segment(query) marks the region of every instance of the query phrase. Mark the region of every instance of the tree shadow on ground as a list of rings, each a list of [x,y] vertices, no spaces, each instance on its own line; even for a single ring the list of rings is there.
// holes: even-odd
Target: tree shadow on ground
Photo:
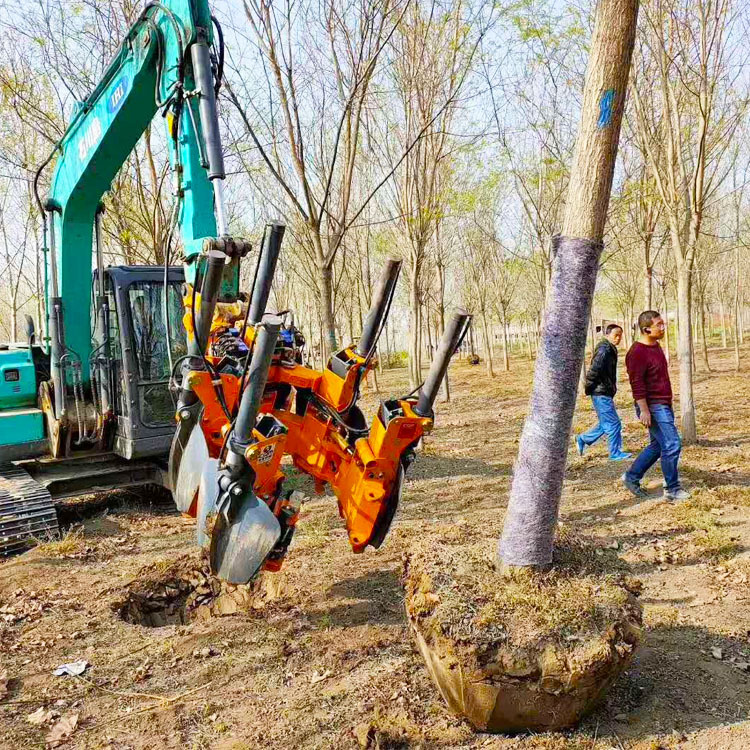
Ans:
[[[707,448],[730,447],[739,446],[750,443],[750,434],[741,435],[719,439],[710,439],[700,438],[698,442],[699,447]]]
[[[399,578],[395,570],[389,569],[373,570],[363,575],[338,581],[329,587],[326,592],[326,598],[334,600],[329,607],[316,612],[316,616],[328,619],[331,627],[352,627],[371,624],[380,625],[402,625],[406,622],[403,610],[403,593]],[[351,603],[336,603],[336,599],[356,600]]]
[[[485,461],[473,458],[453,457],[441,455],[428,455],[420,454],[417,460],[408,472],[409,479],[429,479],[456,478],[463,475],[488,477],[505,476],[510,475],[511,467],[507,464],[500,464],[496,465]]]
[[[721,554],[712,556],[698,550],[696,553],[667,564],[670,569],[686,568],[703,563],[711,563],[716,564],[723,559]],[[665,564],[658,561],[643,561],[641,562],[631,563],[629,566],[631,572],[636,576],[654,572],[658,568]],[[733,556],[741,555],[749,550],[747,547],[735,544],[729,550]]]
[[[637,498],[629,494],[627,496],[617,501],[603,505],[583,509],[570,512],[566,512],[563,507],[562,514],[566,522],[576,521],[578,526],[585,527],[589,525],[596,525],[601,523],[606,517],[610,516],[616,511],[622,511],[630,508],[642,503],[660,499],[660,496],[655,494],[646,498]],[[617,521],[624,520],[618,516]]]
[[[601,707],[586,720],[582,728],[591,731],[625,740],[633,740],[674,731],[685,732],[731,724],[750,716],[750,675],[734,664],[750,661],[750,643],[748,639],[722,635],[706,628],[692,625],[658,626],[648,631],[631,667],[617,681]],[[722,658],[717,660],[712,654],[712,649],[720,649]]]
[[[727,471],[718,472],[699,469],[688,464],[680,467],[681,475],[694,482],[699,482],[710,488],[723,485],[727,485],[750,486],[750,474]]]

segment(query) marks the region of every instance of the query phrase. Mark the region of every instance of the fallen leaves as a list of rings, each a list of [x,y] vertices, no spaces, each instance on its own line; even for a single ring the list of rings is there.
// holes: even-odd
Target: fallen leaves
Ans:
[[[0,673],[0,702],[7,696],[8,690],[8,682],[9,680],[7,670],[2,670]]]
[[[60,714],[50,709],[46,709],[42,706],[32,713],[27,715],[26,720],[29,724],[36,726],[40,726],[49,722],[58,717]]]
[[[133,677],[135,682],[140,682],[146,680],[152,676],[152,663],[148,659],[138,666],[134,672],[134,676]]]
[[[46,744],[48,748],[55,748],[65,743],[77,728],[78,722],[78,714],[71,714],[57,722],[52,728],[45,739]]]
[[[311,677],[310,682],[312,684],[316,684],[325,680],[333,675],[332,670],[328,669],[320,673],[316,670]]]

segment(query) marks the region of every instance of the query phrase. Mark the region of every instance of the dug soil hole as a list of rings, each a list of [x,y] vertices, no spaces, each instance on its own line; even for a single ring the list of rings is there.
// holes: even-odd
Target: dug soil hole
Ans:
[[[210,573],[208,561],[201,552],[193,552],[172,562],[157,562],[144,567],[116,598],[112,606],[118,617],[127,623],[148,627],[163,627],[169,625],[182,625],[195,621],[250,610],[258,606],[262,598],[257,584],[233,585],[221,581]]]

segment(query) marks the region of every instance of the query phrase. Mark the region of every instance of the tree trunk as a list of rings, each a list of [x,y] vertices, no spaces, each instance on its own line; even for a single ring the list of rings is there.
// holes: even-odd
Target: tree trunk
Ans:
[[[697,431],[693,390],[693,366],[692,337],[690,315],[691,311],[690,298],[690,272],[687,263],[683,263],[682,267],[678,269],[678,294],[677,298],[678,314],[678,349],[680,373],[680,405],[682,437],[683,443],[688,445],[693,444],[697,441]]]
[[[409,343],[409,366],[410,388],[413,389],[417,388],[421,382],[421,373],[419,365],[420,353],[420,343],[419,339],[420,325],[420,305],[418,285],[418,281],[415,273],[412,273],[410,280],[410,320]]]
[[[703,297],[701,297],[700,313],[701,327],[701,340],[703,361],[707,371],[711,373],[711,369],[708,358],[705,317],[705,306]]]
[[[740,308],[740,248],[739,244],[735,250],[735,278],[734,301],[734,311],[735,327],[738,332],[742,329],[742,324]],[[739,336],[735,336],[734,348],[735,370],[739,373],[741,366],[740,359],[739,340]]]
[[[557,238],[552,277],[528,416],[522,432],[506,516],[498,553],[503,565],[547,568],[552,562],[552,554],[579,375],[583,361],[587,324],[591,309],[611,188],[636,28],[638,0],[599,0],[587,69],[579,129],[569,183],[561,238]]]
[[[324,369],[326,362],[325,353],[324,332],[324,328],[323,323],[319,320],[319,355],[321,360],[319,369]]]
[[[19,342],[18,333],[18,308],[16,294],[13,294],[11,298],[11,336],[10,338],[11,342]]]
[[[483,333],[485,348],[487,372],[489,377],[493,378],[494,374],[491,342],[490,337],[490,333],[485,312],[483,310],[481,314],[483,329]]]
[[[728,347],[727,335],[726,326],[726,319],[724,303],[723,297],[719,296],[719,304],[721,324],[722,349],[727,349]]]
[[[392,349],[391,344],[391,339],[389,335],[391,328],[391,324],[386,322],[385,327],[385,353],[388,363],[388,369],[392,368],[391,367],[391,353]]]
[[[426,311],[424,323],[425,329],[427,333],[428,361],[431,362],[433,357],[433,348],[432,333],[430,323],[430,313],[429,304],[425,304],[425,311]]]
[[[647,265],[644,283],[644,310],[652,310],[653,294],[653,268]]]
[[[335,321],[333,311],[333,288],[331,267],[325,264],[319,267],[318,281],[319,289],[320,314],[322,319],[324,350],[320,353],[325,365],[326,360],[337,350],[337,344],[335,326]]]
[[[508,348],[508,333],[507,318],[505,313],[503,313],[502,325],[503,333],[503,359],[504,369],[506,372],[510,370],[510,364]]]
[[[663,290],[664,316],[665,328],[665,355],[669,365],[671,357],[670,342],[669,313],[668,301],[666,289],[664,285]]]
[[[740,344],[744,344],[744,324],[743,317],[744,316],[740,315],[738,320],[737,329],[737,334]]]
[[[533,360],[533,355],[531,343],[531,334],[529,326],[527,320],[524,323],[526,345],[527,347],[527,355],[529,360]]]
[[[445,324],[445,266],[439,258],[436,265],[438,282],[438,290],[437,321],[438,329],[435,342],[439,342],[444,330]],[[442,402],[450,402],[450,384],[447,370],[442,386]],[[436,237],[439,236],[436,227]]]

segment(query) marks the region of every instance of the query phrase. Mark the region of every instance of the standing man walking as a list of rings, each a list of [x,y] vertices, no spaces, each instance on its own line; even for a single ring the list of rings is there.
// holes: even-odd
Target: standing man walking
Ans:
[[[594,352],[590,366],[586,375],[585,394],[591,397],[599,421],[595,427],[575,438],[579,454],[583,455],[585,448],[597,442],[602,436],[607,435],[610,460],[619,461],[630,459],[633,455],[622,451],[622,425],[613,400],[617,390],[617,376],[618,348],[623,334],[622,328],[615,324],[609,324],[605,331],[605,335],[598,344]]]
[[[665,323],[658,312],[650,310],[641,313],[638,319],[641,339],[634,343],[626,355],[626,364],[634,400],[636,413],[641,423],[649,429],[651,442],[637,457],[622,479],[627,489],[639,498],[647,495],[640,483],[646,472],[660,457],[664,481],[664,499],[671,501],[687,500],[691,495],[681,487],[678,471],[678,462],[681,451],[681,440],[675,424],[672,403],[673,396],[666,358],[659,344],[665,333]]]

